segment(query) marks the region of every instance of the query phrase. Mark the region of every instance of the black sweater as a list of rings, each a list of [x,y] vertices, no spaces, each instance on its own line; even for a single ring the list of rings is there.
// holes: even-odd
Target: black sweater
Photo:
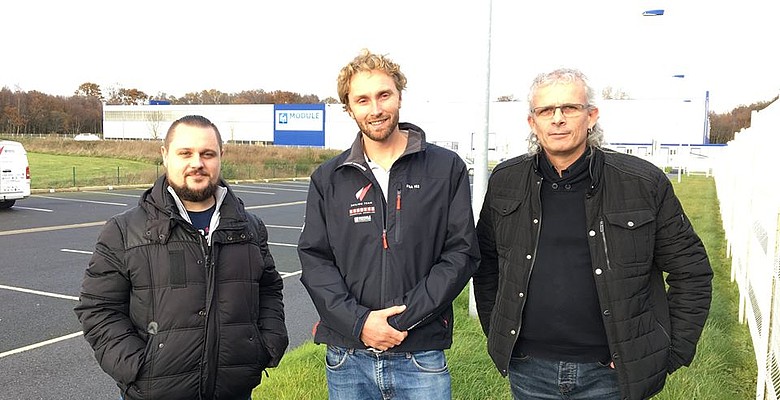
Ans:
[[[516,356],[520,353],[553,360],[576,362],[591,362],[609,360],[609,352],[605,330],[601,317],[588,244],[585,214],[585,196],[591,181],[588,170],[590,150],[559,175],[546,157],[541,157],[540,169],[543,179],[541,194],[542,212],[540,238],[534,268],[531,275],[520,337],[513,352]]]

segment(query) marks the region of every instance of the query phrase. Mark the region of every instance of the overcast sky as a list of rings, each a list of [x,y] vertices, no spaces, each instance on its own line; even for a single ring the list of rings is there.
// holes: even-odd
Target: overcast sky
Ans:
[[[340,68],[365,47],[399,61],[409,81],[404,105],[417,101],[462,102],[484,99],[487,73],[488,1],[400,0],[379,2],[362,0],[192,1],[167,0],[103,1],[28,0],[3,2],[0,18],[1,55],[0,85],[11,89],[69,96],[85,81],[108,87],[136,88],[150,95],[162,93],[179,97],[188,92],[215,89],[230,93],[253,89],[284,90],[326,97],[336,97],[335,80]],[[623,91],[635,98],[702,98],[709,89],[711,109],[720,113],[738,105],[771,99],[780,92],[780,62],[777,50],[779,2],[763,0],[722,1],[604,0],[593,2],[578,0],[539,1],[493,0],[490,75],[490,98],[509,95],[525,100],[530,82],[537,73],[562,66],[579,68],[588,75],[597,89],[609,86]],[[641,17],[642,10],[665,9],[664,17]]]

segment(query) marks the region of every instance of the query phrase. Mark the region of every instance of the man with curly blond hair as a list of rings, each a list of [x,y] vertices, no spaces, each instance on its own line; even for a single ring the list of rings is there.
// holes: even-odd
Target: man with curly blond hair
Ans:
[[[327,344],[326,371],[330,399],[451,399],[450,376],[443,350],[451,346],[453,321],[452,302],[462,290],[477,267],[479,257],[471,205],[470,185],[465,164],[456,153],[426,142],[424,130],[410,123],[399,123],[399,110],[406,79],[399,66],[386,57],[365,50],[340,71],[337,82],[338,93],[346,112],[356,121],[359,131],[351,149],[321,165],[311,176],[304,227],[298,249],[302,267],[301,281],[307,289],[320,316],[314,339],[316,343]]]

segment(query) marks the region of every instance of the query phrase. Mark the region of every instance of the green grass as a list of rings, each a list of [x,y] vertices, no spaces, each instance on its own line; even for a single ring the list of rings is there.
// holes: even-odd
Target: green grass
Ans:
[[[738,324],[738,304],[739,294],[736,284],[730,281],[731,260],[726,257],[726,243],[719,212],[718,202],[713,178],[698,176],[683,177],[681,183],[674,182],[675,189],[694,227],[704,243],[714,271],[712,303],[708,320],[697,348],[697,354],[691,366],[680,370],[669,377],[665,390],[654,399],[662,400],[695,399],[743,399],[756,398],[757,367],[751,339],[747,325]]]
[[[158,171],[158,166],[152,163],[115,158],[89,157],[33,153],[27,152],[31,173],[31,188],[37,189],[130,184],[151,183],[162,171],[161,167]]]
[[[63,188],[93,186],[151,184],[164,171],[164,167],[156,162],[98,156],[84,156],[27,152],[31,173],[31,189]],[[239,164],[223,160],[221,176],[227,180],[242,180],[308,177],[319,164],[295,158],[284,163],[276,162]]]
[[[713,178],[692,176],[683,178],[681,183],[674,183],[677,194],[708,252],[715,274],[713,282],[713,300],[709,318],[698,346],[697,354],[691,366],[679,370],[669,377],[664,391],[653,399],[666,400],[695,399],[718,400],[747,399],[755,397],[756,373],[755,359],[747,326],[737,323],[738,288],[730,280],[730,261],[725,255],[725,241],[718,210],[718,205]],[[455,330],[453,347],[446,351],[452,377],[453,398],[457,400],[484,399],[510,399],[507,380],[501,377],[487,355],[485,338],[476,319],[467,316],[468,297],[465,289],[455,302]],[[278,368],[272,369],[253,393],[253,399],[327,399],[327,393],[324,368],[324,347],[309,342],[286,354]]]

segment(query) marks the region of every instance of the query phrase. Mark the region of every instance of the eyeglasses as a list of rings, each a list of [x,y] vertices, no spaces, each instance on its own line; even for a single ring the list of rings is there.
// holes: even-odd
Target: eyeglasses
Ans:
[[[532,109],[533,114],[538,118],[552,118],[554,115],[557,109],[560,109],[564,117],[576,117],[581,115],[585,110],[590,108],[591,105],[585,104],[568,103],[556,106],[553,105],[540,107],[536,107]]]

